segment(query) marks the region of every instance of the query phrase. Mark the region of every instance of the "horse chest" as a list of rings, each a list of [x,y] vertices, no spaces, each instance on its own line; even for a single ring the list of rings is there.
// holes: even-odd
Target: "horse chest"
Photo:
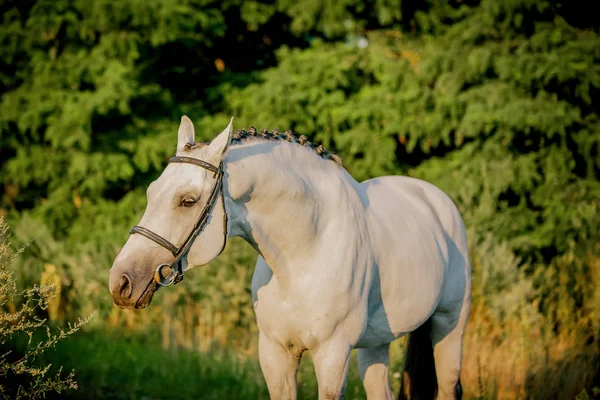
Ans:
[[[349,307],[349,300],[342,298],[332,298],[323,292],[321,296],[317,295],[321,291],[318,287],[308,288],[281,288],[276,281],[273,280],[257,288],[253,287],[255,297],[254,306],[257,320],[260,330],[269,337],[284,345],[291,343],[298,347],[309,349],[316,347],[320,342],[326,340],[334,334],[336,328],[347,319]]]

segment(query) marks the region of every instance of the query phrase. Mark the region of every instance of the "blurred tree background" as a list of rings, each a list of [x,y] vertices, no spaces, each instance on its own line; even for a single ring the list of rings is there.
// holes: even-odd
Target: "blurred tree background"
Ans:
[[[81,372],[80,390],[70,395],[82,398],[187,398],[265,398],[266,390],[256,362],[256,329],[248,288],[255,257],[248,245],[234,238],[218,261],[189,274],[181,285],[159,292],[151,310],[127,313],[113,308],[107,288],[108,268],[145,206],[145,188],[160,172],[175,149],[177,125],[182,114],[191,116],[201,140],[210,140],[235,115],[237,128],[248,126],[287,129],[306,135],[341,155],[349,172],[359,180],[386,174],[404,174],[428,180],[445,190],[457,204],[468,228],[474,268],[474,305],[466,340],[463,384],[468,398],[570,398],[594,395],[593,387],[600,385],[600,119],[600,23],[586,2],[527,0],[262,0],[126,0],[4,0],[0,5],[0,211],[13,228],[15,244],[32,243],[13,268],[22,286],[52,282],[61,289],[44,316],[59,324],[98,311],[84,332],[65,342],[39,362],[60,363]],[[300,397],[315,397],[314,375],[304,366],[300,373]],[[353,369],[348,398],[365,397]],[[394,347],[395,372],[402,368],[402,340]],[[175,371],[178,364],[187,366],[183,377],[159,368],[161,363]]]

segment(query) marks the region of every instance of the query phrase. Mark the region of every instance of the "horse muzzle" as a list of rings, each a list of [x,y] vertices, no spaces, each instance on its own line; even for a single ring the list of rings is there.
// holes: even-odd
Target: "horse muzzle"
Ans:
[[[150,304],[154,294],[161,286],[154,279],[153,269],[143,271],[138,269],[127,268],[127,264],[116,264],[111,268],[109,280],[109,289],[114,304],[119,307],[124,309],[145,308]]]

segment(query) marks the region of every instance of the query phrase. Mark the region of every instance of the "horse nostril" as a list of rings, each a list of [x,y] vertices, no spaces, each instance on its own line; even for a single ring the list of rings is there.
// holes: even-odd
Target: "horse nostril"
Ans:
[[[122,275],[121,279],[120,290],[120,295],[125,298],[130,298],[132,294],[132,287],[131,283],[129,279],[126,275]]]

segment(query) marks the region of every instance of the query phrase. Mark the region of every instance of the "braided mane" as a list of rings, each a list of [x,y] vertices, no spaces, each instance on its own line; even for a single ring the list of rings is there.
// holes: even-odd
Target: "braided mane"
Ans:
[[[314,151],[316,154],[325,159],[334,161],[338,165],[343,166],[342,159],[341,157],[325,149],[322,145],[314,146],[305,135],[297,137],[293,134],[291,130],[287,130],[282,133],[279,131],[274,129],[270,132],[266,129],[262,129],[259,133],[254,126],[250,126],[247,131],[245,130],[236,130],[233,135],[232,140],[232,144],[240,144],[252,139],[255,138],[274,141],[275,140],[285,140],[291,143],[297,143],[304,147],[308,148]],[[208,143],[198,142],[193,143],[187,143],[184,148],[184,151],[188,151],[196,148],[200,148],[208,145]]]
[[[266,129],[262,129],[259,133],[255,127],[251,126],[247,130],[236,130],[233,135],[232,143],[236,144],[240,144],[253,138],[257,138],[269,140],[285,140],[292,143],[297,143],[314,151],[318,155],[325,159],[334,161],[338,165],[342,166],[342,160],[340,156],[326,150],[322,145],[314,146],[305,135],[297,137],[293,134],[291,130],[287,130],[282,133],[279,131],[274,129],[270,132]]]

